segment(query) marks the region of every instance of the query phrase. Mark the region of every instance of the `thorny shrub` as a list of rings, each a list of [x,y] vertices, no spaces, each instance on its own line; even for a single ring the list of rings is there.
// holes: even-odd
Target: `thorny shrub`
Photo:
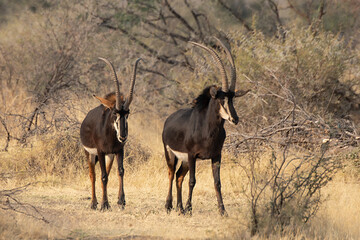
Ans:
[[[242,117],[238,128],[232,128],[225,144],[226,149],[236,156],[235,161],[241,165],[248,179],[243,188],[243,197],[248,198],[251,220],[249,224],[252,233],[281,230],[290,224],[306,223],[317,211],[322,201],[320,191],[343,165],[340,152],[334,150],[342,147],[357,146],[359,141],[358,130],[349,115],[359,109],[359,75],[353,74],[358,67],[352,64],[359,61],[359,55],[352,53],[337,36],[322,32],[316,34],[310,29],[298,29],[286,33],[286,41],[279,39],[266,39],[260,32],[248,37],[234,32],[231,37],[234,41],[238,74],[242,80],[241,85],[252,89],[250,94],[239,101]]]

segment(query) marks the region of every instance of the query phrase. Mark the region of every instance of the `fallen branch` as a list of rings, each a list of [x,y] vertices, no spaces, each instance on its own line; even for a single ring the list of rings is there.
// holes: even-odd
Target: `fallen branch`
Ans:
[[[16,196],[22,193],[30,186],[36,184],[34,183],[29,183],[24,186],[19,187],[8,190],[4,190],[0,191],[0,209],[7,211],[11,211],[25,215],[38,220],[42,221],[46,223],[50,223],[49,222],[39,211],[36,207],[30,204],[21,202]]]

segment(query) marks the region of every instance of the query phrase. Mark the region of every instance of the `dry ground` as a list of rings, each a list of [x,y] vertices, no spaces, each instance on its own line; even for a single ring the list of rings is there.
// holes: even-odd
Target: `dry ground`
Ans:
[[[193,216],[181,216],[174,210],[171,214],[167,214],[164,207],[167,189],[167,172],[160,173],[148,172],[147,175],[137,176],[134,172],[133,176],[125,176],[125,191],[127,204],[125,209],[121,210],[116,204],[117,192],[117,178],[113,171],[110,176],[109,189],[109,199],[111,206],[111,211],[90,210],[90,180],[84,179],[72,185],[68,184],[63,185],[56,181],[34,184],[17,196],[18,200],[23,203],[28,203],[34,206],[39,212],[39,214],[28,208],[29,212],[36,216],[42,215],[49,223],[27,217],[22,214],[14,214],[10,211],[1,211],[1,225],[10,225],[2,228],[1,238],[6,239],[13,236],[29,238],[83,238],[87,239],[118,238],[169,238],[173,239],[206,238],[231,238],[246,229],[246,221],[242,219],[245,202],[230,195],[228,190],[224,197],[229,215],[228,219],[220,217],[217,211],[215,194],[212,183],[209,162],[201,163],[193,204]],[[101,190],[100,183],[98,179],[97,186],[98,201],[101,201]],[[157,174],[161,174],[162,182]],[[188,195],[185,188],[184,196]],[[159,181],[152,182],[152,178]],[[205,171],[206,166],[210,171]]]
[[[28,213],[38,217],[43,216],[49,223],[7,210],[0,210],[0,239],[18,238],[31,239],[57,238],[92,239],[215,239],[246,239],[250,238],[248,229],[247,202],[237,191],[238,187],[232,183],[236,176],[231,172],[240,170],[226,161],[222,167],[222,175],[224,199],[229,217],[220,217],[217,211],[215,193],[213,187],[209,161],[205,161],[198,164],[197,179],[193,200],[193,216],[182,216],[174,211],[168,215],[165,211],[164,206],[167,189],[167,175],[165,167],[158,171],[148,171],[140,170],[136,172],[131,168],[125,177],[126,208],[122,210],[116,205],[117,191],[117,178],[113,171],[110,175],[109,190],[110,211],[90,210],[90,182],[85,174],[72,184],[68,181],[65,185],[61,180],[50,177],[29,187],[15,196],[20,202],[33,205],[39,212],[35,212],[33,208],[27,207]],[[328,200],[320,210],[318,215],[306,228],[298,230],[299,234],[296,238],[359,239],[360,235],[359,225],[360,221],[360,187],[358,183],[345,183],[340,176],[323,191]],[[0,190],[16,187],[16,182],[3,182]],[[101,192],[100,181],[97,180],[97,193],[100,201]],[[185,181],[185,189],[184,196],[186,196],[187,185]],[[286,235],[282,239],[294,238]],[[275,240],[281,236],[272,236]]]

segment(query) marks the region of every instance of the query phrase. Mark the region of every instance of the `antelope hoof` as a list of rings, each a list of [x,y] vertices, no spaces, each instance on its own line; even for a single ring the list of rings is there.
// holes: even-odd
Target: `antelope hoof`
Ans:
[[[90,209],[96,210],[97,208],[97,203],[98,205],[97,201],[92,201],[90,207],[92,208]]]
[[[179,215],[182,214],[180,215],[185,215],[186,212],[185,211],[183,207],[181,206],[182,207],[177,207],[176,211],[180,212],[179,213]]]
[[[225,209],[220,209],[219,212],[220,210],[220,215],[223,217],[228,217],[228,214]]]
[[[185,212],[182,204],[177,204],[176,211],[180,213],[181,214],[185,214]]]
[[[109,205],[108,201],[106,201],[102,203],[101,205],[101,209],[99,210],[104,211],[105,211],[110,209],[110,205]]]
[[[170,213],[173,207],[172,202],[171,200],[167,200],[165,206],[165,207],[167,211],[167,213]]]
[[[125,208],[126,203],[125,199],[119,199],[117,203],[120,208],[123,209]]]
[[[168,214],[170,214],[172,209],[173,208],[166,208],[167,215]]]
[[[189,204],[187,204],[185,208],[185,210],[183,210],[184,214],[186,214],[192,216],[192,206]]]

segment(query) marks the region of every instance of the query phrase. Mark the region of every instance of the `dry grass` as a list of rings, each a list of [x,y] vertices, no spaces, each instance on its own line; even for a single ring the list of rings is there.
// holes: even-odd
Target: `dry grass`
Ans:
[[[193,204],[194,209],[192,217],[178,215],[175,211],[169,215],[165,213],[164,205],[167,187],[167,177],[165,171],[147,172],[146,167],[151,168],[148,162],[138,173],[130,172],[126,173],[126,183],[125,187],[127,203],[125,210],[121,210],[116,206],[117,180],[113,172],[110,178],[109,189],[109,197],[112,210],[106,212],[94,211],[89,208],[90,198],[90,184],[85,177],[82,181],[72,184],[58,184],[54,186],[47,184],[38,184],[22,193],[19,199],[25,203],[32,203],[50,223],[45,223],[25,216],[7,211],[1,211],[1,239],[18,238],[92,238],[168,238],[172,239],[207,238],[250,238],[247,226],[247,203],[236,194],[236,189],[232,188],[230,173],[233,169],[225,165],[222,169],[222,174],[224,197],[229,217],[225,218],[220,217],[217,211],[215,196],[209,169],[208,162],[203,164],[199,164],[198,184],[195,189]],[[299,229],[296,238],[345,239],[358,239],[360,235],[358,227],[360,206],[359,197],[360,188],[358,184],[352,184],[336,181],[325,189],[324,194],[329,194],[328,201],[324,204],[317,217],[304,229]],[[273,239],[281,238],[283,239],[294,238],[290,235],[269,236]],[[97,192],[100,196],[100,185],[98,180]],[[254,238],[262,239],[261,235]]]
[[[7,178],[3,177],[0,191],[13,188],[30,183],[35,183],[15,197],[21,202],[33,205],[49,223],[10,211],[0,210],[0,238],[42,239],[47,238],[104,239],[132,238],[139,239],[148,238],[187,239],[222,238],[229,239],[250,238],[249,225],[248,202],[241,194],[242,185],[246,180],[239,165],[233,163],[225,154],[221,171],[224,201],[229,217],[223,218],[218,214],[211,170],[210,161],[202,161],[197,164],[197,184],[194,191],[193,202],[193,216],[180,216],[175,210],[168,215],[164,207],[168,184],[167,169],[163,155],[160,134],[162,124],[151,119],[145,123],[134,115],[130,127],[131,139],[127,148],[127,160],[133,159],[125,162],[125,191],[127,204],[125,210],[118,209],[117,203],[118,181],[115,168],[111,171],[108,187],[111,210],[105,212],[90,210],[90,183],[84,159],[75,153],[70,154],[79,157],[65,163],[66,172],[48,168],[61,166],[57,164],[50,165],[48,161],[54,161],[59,158],[44,153],[51,146],[56,146],[47,137],[47,141],[38,139],[32,149],[12,148],[9,153],[1,153],[1,173],[14,173]],[[295,230],[295,238],[291,227],[282,234],[276,235],[258,235],[252,238],[291,239],[311,238],[330,239],[359,239],[360,235],[358,227],[360,212],[360,187],[358,183],[346,182],[340,176],[324,189],[323,193],[328,199],[322,206],[316,218],[303,228]],[[30,172],[25,166],[31,158],[36,162],[41,160],[45,171]],[[99,201],[101,200],[101,185],[98,177],[96,184]],[[184,197],[186,201],[188,176],[184,183]],[[136,149],[144,148],[141,154],[148,154],[146,158],[138,155]],[[74,146],[69,141],[65,147]],[[97,166],[97,177],[101,171]],[[58,154],[64,159],[64,153]],[[3,204],[6,199],[1,199]]]

